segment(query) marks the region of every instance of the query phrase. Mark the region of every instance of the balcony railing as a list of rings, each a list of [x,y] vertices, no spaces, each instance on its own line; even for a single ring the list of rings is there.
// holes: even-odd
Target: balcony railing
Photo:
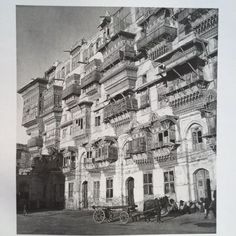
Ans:
[[[204,107],[204,103],[203,94],[198,91],[193,93],[174,100],[175,101],[170,102],[171,107],[172,106],[174,115],[175,114],[178,115],[188,112],[201,109]]]
[[[152,45],[159,43],[164,40],[171,41],[172,41],[176,38],[177,34],[177,30],[176,28],[171,26],[167,23],[163,23],[161,26],[159,23],[156,23],[150,30],[149,32],[151,33],[143,35],[142,38],[137,41],[137,48],[139,51],[145,49],[150,49],[154,46]]]
[[[81,88],[83,88],[87,86],[92,83],[96,83],[94,82],[98,83],[100,80],[101,76],[99,71],[95,70],[93,71],[85,76],[86,77],[82,78],[81,83]]]
[[[124,98],[112,103],[108,104],[104,109],[104,121],[107,122],[111,119],[124,113],[132,111],[136,111],[138,108],[138,104],[136,99],[134,98]]]
[[[158,45],[151,49],[148,53],[150,59],[154,61],[161,56],[168,52],[172,50],[172,46],[171,43],[166,43],[160,46]]]
[[[29,139],[27,144],[28,148],[35,147],[42,147],[43,145],[43,141],[42,137],[38,136],[37,137],[33,137],[30,139]]]
[[[215,31],[217,34],[218,26],[218,15],[217,11],[213,11],[211,12],[197,21],[193,25],[193,27],[195,31],[198,35],[202,35],[214,29],[214,33]]]
[[[65,100],[71,96],[80,96],[81,92],[81,89],[79,85],[75,84],[71,84],[71,85],[64,89],[62,95],[62,99]]]

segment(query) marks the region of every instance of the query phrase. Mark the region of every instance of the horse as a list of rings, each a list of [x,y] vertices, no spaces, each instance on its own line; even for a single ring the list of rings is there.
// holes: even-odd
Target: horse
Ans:
[[[170,206],[168,197],[166,196],[165,196],[158,199],[151,199],[144,201],[143,213],[145,220],[146,221],[150,221],[150,218],[155,216],[159,214],[159,218],[161,215],[163,216],[167,214],[168,214],[169,210],[169,206]]]

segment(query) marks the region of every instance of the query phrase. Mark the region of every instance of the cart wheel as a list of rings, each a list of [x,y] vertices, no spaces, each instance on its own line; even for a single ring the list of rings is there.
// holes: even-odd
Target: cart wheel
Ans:
[[[123,224],[127,224],[129,220],[129,215],[126,211],[122,211],[120,214],[120,222]]]
[[[105,212],[101,209],[96,209],[93,214],[93,219],[95,223],[97,223],[101,224],[105,219]]]

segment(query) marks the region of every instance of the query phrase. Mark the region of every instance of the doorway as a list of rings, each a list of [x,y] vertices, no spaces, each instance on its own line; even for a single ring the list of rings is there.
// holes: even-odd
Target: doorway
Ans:
[[[135,204],[134,201],[134,178],[130,177],[129,177],[126,182],[127,194],[127,203],[130,207],[131,206]]]
[[[83,208],[88,208],[88,182],[86,181],[84,181],[82,185],[82,200]]]
[[[198,170],[194,172],[194,179],[195,193],[195,197],[197,201],[200,201],[200,198],[209,198],[207,199],[211,200],[211,188],[210,184],[209,171],[205,169],[198,169]]]

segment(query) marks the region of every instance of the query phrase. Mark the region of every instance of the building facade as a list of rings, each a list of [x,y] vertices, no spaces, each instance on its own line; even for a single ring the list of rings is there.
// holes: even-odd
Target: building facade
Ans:
[[[30,137],[27,144],[24,147],[24,153],[20,145],[17,146],[17,160],[19,163],[19,167],[17,167],[17,204],[18,210],[22,210],[24,203],[30,211],[31,210],[46,208],[64,208],[64,176],[62,173],[62,160],[63,158],[58,151],[59,145],[58,143],[60,135],[59,127],[62,110],[61,105],[61,100],[62,86],[56,85],[53,79],[48,79],[49,70],[45,74],[45,78],[37,78],[33,80],[28,84],[20,89],[17,93],[21,93],[24,101],[22,125],[27,129],[26,132]],[[22,155],[27,152],[27,158]],[[50,72],[54,71],[51,67]],[[45,135],[47,131],[49,135]]]
[[[94,205],[128,205],[137,204],[142,211],[143,200],[166,195],[178,201],[198,200],[202,197],[211,198],[216,188],[216,112],[218,17],[217,9],[128,8],[121,8],[113,14],[106,12],[99,25],[99,29],[90,40],[82,39],[71,48],[68,60],[58,64],[45,73],[46,85],[40,85],[44,88],[42,109],[47,110],[40,115],[37,124],[30,124],[31,135],[44,137],[41,144],[43,156],[44,150],[50,156],[50,150],[63,158],[62,171],[65,177],[65,207],[69,209],[87,209]],[[53,141],[49,141],[48,136],[52,136]],[[43,127],[42,134],[39,125]]]

